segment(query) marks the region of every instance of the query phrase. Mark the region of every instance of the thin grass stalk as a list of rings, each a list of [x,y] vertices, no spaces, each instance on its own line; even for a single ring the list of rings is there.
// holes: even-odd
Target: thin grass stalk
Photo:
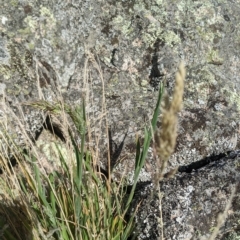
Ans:
[[[150,142],[153,136],[153,133],[156,129],[157,121],[160,111],[160,105],[162,98],[164,90],[163,84],[161,82],[160,87],[157,102],[154,112],[153,117],[151,122],[151,126],[147,131],[146,127],[144,131],[145,132],[144,137],[144,142],[143,147],[141,152],[140,149],[140,142],[138,138],[137,145],[135,162],[134,181],[131,191],[126,204],[126,211],[127,211],[131,203],[136,187],[137,182],[139,177],[140,172],[142,168],[145,163],[146,156],[150,145]]]
[[[160,217],[159,220],[159,224],[161,231],[161,239],[164,239],[163,231],[162,208],[162,195],[160,191],[160,181],[163,179],[164,171],[167,165],[169,158],[173,152],[175,148],[177,135],[177,116],[178,112],[182,109],[183,96],[184,90],[184,83],[186,72],[183,63],[180,63],[178,71],[176,77],[175,86],[173,96],[171,103],[169,101],[168,97],[165,98],[165,103],[162,116],[162,124],[161,128],[160,133],[156,133],[155,138],[155,146],[157,165],[156,171],[154,179],[154,191],[158,192],[159,206]]]
[[[231,208],[233,199],[235,195],[237,189],[237,185],[236,184],[234,188],[232,188],[231,194],[224,210],[223,213],[220,213],[217,218],[217,224],[208,240],[214,240],[217,236],[220,230],[220,229],[225,222],[228,214],[229,209]]]

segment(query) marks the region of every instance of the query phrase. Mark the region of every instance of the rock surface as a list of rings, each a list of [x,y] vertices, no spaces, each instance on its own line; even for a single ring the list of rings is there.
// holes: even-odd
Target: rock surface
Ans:
[[[124,173],[130,176],[134,166],[136,136],[142,136],[144,126],[149,124],[156,101],[159,82],[165,80],[166,84],[165,88],[171,95],[174,84],[176,70],[180,61],[184,60],[187,70],[187,76],[185,84],[184,109],[179,116],[179,133],[175,152],[169,161],[169,168],[188,164],[210,155],[240,148],[239,138],[240,130],[239,121],[240,101],[238,93],[240,89],[239,53],[240,49],[240,8],[239,1],[206,1],[182,1],[153,0],[145,1],[140,0],[118,1],[109,0],[59,1],[46,0],[42,1],[1,1],[0,16],[0,92],[3,100],[1,104],[1,121],[5,127],[1,131],[7,131],[16,138],[17,144],[22,144],[25,136],[15,120],[19,118],[27,130],[27,134],[34,138],[41,127],[45,117],[44,113],[39,110],[24,106],[19,109],[19,104],[29,101],[44,99],[51,101],[61,95],[69,104],[80,104],[82,96],[87,100],[87,109],[93,136],[101,136],[99,145],[102,158],[106,156],[107,148],[106,126],[111,127],[112,140],[119,146],[124,138],[124,145],[116,167],[116,172]],[[150,181],[156,167],[150,150],[146,164],[141,175],[141,181]],[[199,173],[193,180],[182,177],[192,188],[190,195],[194,193],[200,200],[199,192],[201,187],[197,182],[206,181],[206,175]],[[179,185],[169,181],[169,185],[175,193],[174,198],[180,200],[181,192],[174,188]],[[216,184],[215,179],[218,175],[219,166],[215,166],[216,170],[209,176],[213,176],[211,183]],[[192,210],[190,215],[197,226],[196,213]],[[232,174],[222,167],[223,176]],[[166,237],[168,239],[181,239],[179,235]],[[202,210],[206,216],[211,215],[206,207]],[[203,206],[207,206],[207,200],[203,197]],[[16,119],[6,105],[17,115]],[[188,209],[194,208],[192,200]],[[237,165],[229,165],[235,171]],[[226,176],[226,184],[232,184],[229,180]],[[185,220],[181,229],[186,229]],[[191,228],[188,235],[194,236]],[[173,181],[180,181],[177,176]],[[219,191],[213,187],[213,192]],[[211,217],[216,217],[214,211]],[[101,119],[106,116],[107,121]]]
[[[137,216],[139,239],[160,239],[161,225],[160,210],[159,206],[161,206],[162,211],[163,233],[164,239],[168,239],[185,240],[189,239],[204,240],[209,239],[217,224],[219,214],[223,213],[230,199],[231,192],[236,191],[231,205],[226,214],[226,220],[215,239],[222,240],[238,239],[240,235],[239,219],[240,215],[239,207],[240,201],[240,187],[239,183],[240,177],[239,171],[240,167],[240,160],[239,153],[234,152],[216,162],[210,164],[206,167],[191,173],[179,173],[170,179],[164,179],[160,186],[162,199],[160,204],[158,194],[154,188],[152,183],[145,183],[139,184],[135,199],[134,208],[141,198],[141,204]]]

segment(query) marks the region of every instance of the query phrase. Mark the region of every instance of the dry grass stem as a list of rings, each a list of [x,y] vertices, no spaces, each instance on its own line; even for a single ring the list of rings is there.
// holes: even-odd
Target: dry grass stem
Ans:
[[[214,240],[217,236],[219,232],[220,229],[225,222],[230,208],[232,204],[233,198],[234,198],[237,186],[234,188],[233,188],[232,192],[228,201],[224,210],[224,212],[219,214],[217,220],[217,226],[215,227],[213,232],[212,233],[212,234],[208,240]],[[202,240],[204,240],[203,238]]]
[[[159,161],[158,166],[161,170],[161,175],[167,164],[168,157],[169,158],[173,152],[175,148],[177,135],[177,114],[182,108],[183,97],[184,87],[184,83],[186,72],[183,63],[181,63],[178,71],[176,75],[176,80],[174,92],[171,104],[168,99],[169,98],[165,98],[165,104],[162,117],[160,133],[155,136],[156,146],[156,150],[157,154],[162,161]]]
[[[160,181],[163,177],[163,172],[167,165],[168,159],[173,152],[175,148],[177,135],[177,120],[178,122],[177,116],[178,112],[182,109],[183,96],[184,88],[184,83],[186,72],[183,63],[179,64],[179,69],[176,75],[175,89],[174,90],[172,101],[170,102],[168,97],[166,95],[165,100],[161,124],[161,128],[160,132],[156,132],[155,137],[155,153],[157,161],[157,168],[154,179],[154,190],[158,193],[160,217],[158,221],[159,227],[159,231],[160,235],[159,239],[164,240],[163,228],[162,207],[162,198],[163,196],[160,190]],[[171,175],[175,174],[176,170],[174,170],[169,174]]]

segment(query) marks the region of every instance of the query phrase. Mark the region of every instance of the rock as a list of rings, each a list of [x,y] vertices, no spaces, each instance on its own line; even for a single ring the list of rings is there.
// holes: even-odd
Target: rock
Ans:
[[[46,115],[40,110],[23,105],[20,110],[18,106],[26,102],[42,99],[52,101],[61,95],[71,106],[81,104],[81,98],[85,96],[87,114],[89,118],[89,133],[93,139],[99,135],[99,144],[94,143],[88,145],[98,152],[103,165],[105,165],[108,148],[107,127],[111,128],[112,144],[121,153],[116,160],[115,177],[119,178],[123,174],[127,175],[131,181],[134,166],[136,137],[143,136],[144,126],[149,126],[156,100],[159,83],[165,80],[165,90],[171,95],[174,85],[175,75],[179,62],[184,60],[187,70],[187,76],[185,84],[184,109],[179,115],[179,126],[176,150],[169,160],[168,170],[179,165],[186,165],[210,155],[239,149],[239,117],[240,103],[239,98],[240,82],[239,57],[240,47],[239,32],[240,26],[239,15],[240,10],[237,2],[224,0],[220,2],[200,1],[168,1],[164,0],[106,1],[97,0],[75,1],[5,1],[0,10],[1,21],[0,54],[0,92],[5,102],[2,101],[0,111],[3,123],[10,135],[15,136],[17,144],[23,144],[27,135],[34,139],[40,130]],[[140,177],[140,181],[151,181],[156,168],[151,145],[146,163]],[[199,192],[199,184],[187,180],[194,190],[190,194]],[[27,130],[25,134],[15,119],[19,119]],[[203,181],[206,176],[200,174],[198,182]],[[174,195],[175,199],[180,199],[180,195]],[[218,165],[212,176],[218,172]],[[189,237],[195,231],[191,228]],[[124,138],[124,148],[120,147]],[[179,181],[178,176],[171,181]],[[189,204],[189,210],[194,206]],[[102,146],[97,149],[93,146]],[[16,115],[14,119],[12,112]]]
[[[201,240],[209,238],[217,224],[219,214],[223,213],[230,199],[232,192],[236,191],[232,201],[231,205],[226,214],[226,219],[217,236],[215,239],[220,240],[235,239],[240,236],[238,218],[239,220],[239,202],[240,204],[239,184],[240,174],[239,176],[240,156],[233,159],[230,157],[222,158],[220,161],[210,164],[206,167],[191,173],[176,174],[173,178],[164,180],[161,184],[161,193],[162,199],[160,204],[158,194],[152,183],[140,183],[135,197],[134,208],[141,198],[141,204],[136,218],[137,228],[139,232],[138,239],[159,239],[161,231],[160,208],[162,210],[163,234],[165,239],[179,240],[192,239]],[[236,238],[229,238],[234,235]]]

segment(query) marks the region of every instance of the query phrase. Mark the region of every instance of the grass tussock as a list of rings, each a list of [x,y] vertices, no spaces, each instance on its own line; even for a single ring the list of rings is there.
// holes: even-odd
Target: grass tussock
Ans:
[[[24,150],[14,145],[14,141],[7,135],[5,131],[0,134],[5,146],[11,146],[11,156],[4,151],[0,152],[0,159],[1,167],[4,171],[0,178],[0,239],[7,240],[15,239],[44,240],[50,239],[76,240],[107,239],[115,240],[134,239],[138,233],[134,233],[134,215],[137,210],[126,219],[129,212],[138,181],[140,172],[144,165],[151,141],[155,140],[155,146],[157,169],[155,176],[155,186],[154,191],[158,192],[160,203],[160,227],[161,239],[164,239],[161,205],[162,194],[160,192],[159,182],[162,178],[168,159],[173,152],[175,147],[177,134],[177,115],[182,107],[185,72],[184,65],[180,64],[176,79],[175,90],[171,101],[166,97],[161,120],[162,124],[160,131],[157,131],[157,123],[160,113],[160,107],[164,90],[161,83],[157,101],[150,126],[144,130],[144,141],[141,145],[139,138],[137,142],[135,160],[134,182],[129,193],[123,180],[117,183],[111,180],[110,159],[108,165],[107,174],[99,170],[98,164],[101,160],[98,153],[87,145],[86,137],[89,133],[89,122],[85,110],[85,99],[81,100],[83,105],[74,107],[60,101],[53,102],[41,101],[25,103],[42,111],[46,114],[62,119],[61,128],[65,145],[64,153],[56,141],[57,156],[55,160],[59,162],[59,167],[47,169],[42,160],[42,154],[37,146],[31,143]],[[106,109],[104,93],[104,83],[100,69],[93,57],[86,61],[86,70],[88,61],[92,63],[99,72],[103,85],[103,101],[102,106],[103,112],[102,116],[105,116]],[[26,144],[31,142],[20,122],[20,127],[26,136]],[[12,167],[13,160],[18,164],[18,168]],[[106,123],[106,133],[108,128]]]
[[[53,114],[68,114],[74,125],[74,129],[81,140],[80,144],[77,143],[69,127],[68,130],[68,136],[70,144],[68,147],[68,154],[63,155],[61,149],[56,145],[58,152],[60,167],[50,173],[46,171],[39,160],[38,149],[23,152],[20,148],[16,150],[19,154],[17,158],[18,164],[18,169],[12,168],[9,170],[8,165],[9,159],[4,159],[3,164],[6,171],[2,178],[1,187],[2,191],[1,196],[2,200],[0,206],[0,215],[7,218],[1,233],[1,239],[127,239],[131,233],[134,219],[130,219],[130,224],[125,223],[124,214],[125,210],[121,204],[125,194],[125,190],[102,176],[93,164],[92,153],[85,148],[86,122],[84,106],[74,108],[64,105],[60,108],[60,104],[52,104],[42,101],[30,105],[36,107]]]
[[[163,92],[163,86],[161,86],[151,125],[145,129],[144,142],[143,146],[137,141],[134,178],[134,183],[129,193],[123,181],[116,183],[111,180],[110,156],[108,164],[107,174],[99,170],[98,164],[101,160],[98,153],[87,143],[86,139],[91,139],[91,133],[88,137],[91,118],[87,118],[85,110],[85,102],[90,100],[87,69],[89,64],[97,70],[103,86],[102,103],[102,118],[106,115],[106,110],[104,82],[101,70],[94,57],[90,56],[86,61],[85,85],[86,93],[81,106],[70,106],[62,101],[54,101],[50,102],[42,100],[33,102],[23,103],[43,112],[45,115],[62,119],[61,125],[65,146],[64,152],[56,141],[57,156],[55,160],[59,162],[58,168],[46,168],[46,159],[42,157],[42,152],[29,138],[20,120],[15,116],[16,121],[26,138],[26,149],[20,149],[6,133],[2,133],[2,138],[13,154],[1,154],[1,167],[3,171],[0,180],[0,196],[1,200],[0,207],[0,239],[77,239],[120,239],[134,239],[134,213],[127,217],[135,191],[141,169],[144,165],[147,153],[153,134],[152,129],[156,129],[157,120],[159,115],[161,99]],[[107,119],[100,118],[101,124],[106,123],[106,133],[108,133]],[[17,168],[12,166],[14,160],[17,164]],[[99,147],[97,142],[95,146]]]

